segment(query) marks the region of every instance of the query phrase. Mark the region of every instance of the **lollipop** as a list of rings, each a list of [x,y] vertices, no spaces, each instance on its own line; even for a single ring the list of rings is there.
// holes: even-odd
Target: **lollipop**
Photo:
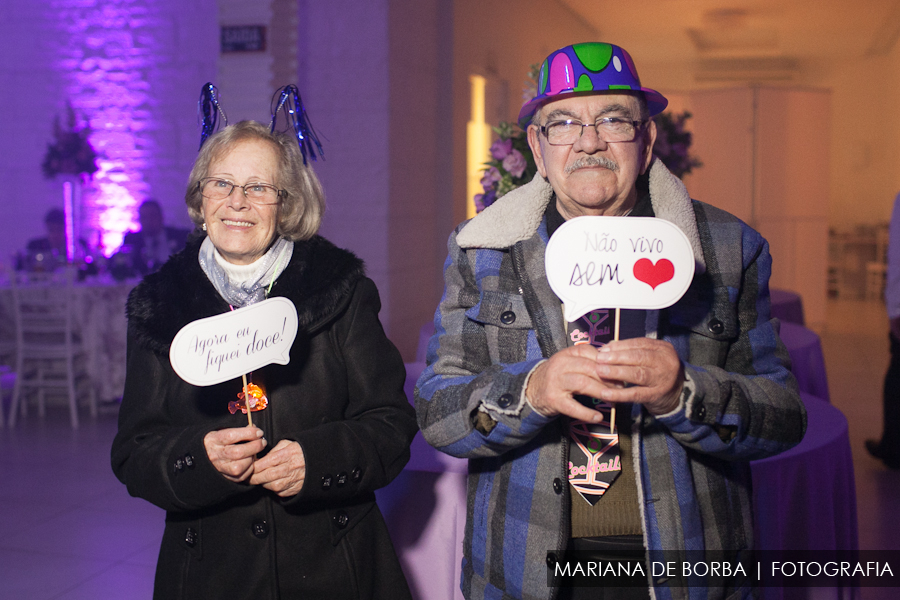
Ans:
[[[237,394],[239,400],[230,402],[228,408],[231,414],[236,414],[239,409],[243,414],[248,414],[248,406],[250,411],[257,412],[267,408],[268,400],[263,390],[256,384],[250,383],[246,385],[245,390]]]

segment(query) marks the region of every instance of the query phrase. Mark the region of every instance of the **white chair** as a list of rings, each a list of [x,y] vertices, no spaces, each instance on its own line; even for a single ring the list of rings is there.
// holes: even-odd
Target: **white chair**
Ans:
[[[15,364],[16,344],[14,339],[10,340],[5,340],[0,340],[0,365],[5,365],[10,366]]]
[[[0,427],[2,427],[4,422],[3,408],[8,391],[11,393],[14,388],[16,377],[16,373],[12,371],[10,366],[0,364]]]
[[[16,328],[16,377],[9,416],[9,426],[14,428],[20,408],[23,416],[27,413],[27,402],[22,402],[27,392],[36,391],[39,417],[45,416],[45,397],[49,391],[67,395],[72,429],[79,427],[78,408],[78,397],[87,397],[92,418],[97,416],[97,405],[93,385],[87,369],[87,356],[73,322],[72,300],[73,296],[73,272],[67,269],[60,278],[51,279],[44,276],[39,280],[25,273],[10,273]]]
[[[0,370],[5,365],[11,367],[15,364],[16,346],[15,336],[13,329],[12,306],[5,306],[5,301],[0,301],[0,318],[5,319],[0,332]],[[6,268],[0,271],[0,286],[6,289],[9,285],[9,272]]]

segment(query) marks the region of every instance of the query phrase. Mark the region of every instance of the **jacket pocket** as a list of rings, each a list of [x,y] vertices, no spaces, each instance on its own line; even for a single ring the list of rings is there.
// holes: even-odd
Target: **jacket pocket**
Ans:
[[[375,506],[375,499],[373,493],[358,498],[359,503],[355,504],[349,504],[330,509],[328,513],[331,523],[331,541],[333,546],[337,546],[345,536],[357,526]]]
[[[518,294],[483,289],[477,304],[466,311],[466,316],[484,330],[491,364],[501,363],[505,364],[518,362],[525,360],[528,350],[529,333],[533,330],[533,323],[525,305],[523,297]]]
[[[467,318],[485,325],[495,326],[504,329],[533,329],[533,324],[525,305],[523,296],[519,294],[489,290],[482,290],[478,302],[466,311]]]
[[[154,589],[154,598],[166,599],[193,598],[203,598],[203,591],[199,585],[199,562],[202,556],[201,519],[174,519],[167,516],[157,567],[157,571]]]
[[[711,294],[699,294],[691,288],[680,301],[667,311],[668,325],[674,330],[689,333],[690,355],[690,363],[700,365],[712,365],[723,367],[726,361],[729,348],[739,335],[737,305],[722,299],[728,299],[728,289],[715,287]],[[711,298],[719,298],[719,302],[714,302]]]

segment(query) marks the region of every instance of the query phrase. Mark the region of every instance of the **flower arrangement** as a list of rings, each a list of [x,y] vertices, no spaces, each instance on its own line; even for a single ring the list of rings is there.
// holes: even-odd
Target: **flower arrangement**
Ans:
[[[87,126],[77,127],[75,112],[72,107],[68,105],[68,121],[66,129],[61,126],[58,114],[54,121],[54,142],[48,145],[47,151],[42,164],[42,169],[45,177],[52,178],[59,174],[92,174],[98,170],[96,163],[97,154],[87,138],[92,130]]]
[[[693,116],[689,111],[678,113],[664,112],[654,117],[657,125],[657,138],[653,150],[654,155],[661,160],[672,173],[680,178],[690,173],[703,164],[697,157],[690,154],[689,149],[692,143],[692,134],[685,130],[685,122]]]
[[[515,125],[507,122],[502,122],[492,129],[498,134],[498,138],[490,148],[491,160],[486,163],[484,174],[480,182],[484,190],[482,194],[475,195],[474,200],[477,212],[479,212],[507,193],[531,180],[536,172],[536,166],[526,137],[526,133]]]
[[[484,190],[482,194],[476,194],[474,198],[476,212],[480,212],[505,194],[531,181],[537,170],[531,150],[528,144],[526,132],[518,127],[516,123],[502,122],[492,130],[499,136],[490,148],[491,160],[485,163],[484,174],[480,182]],[[535,96],[537,88],[537,80],[540,68],[540,64],[532,64],[529,69],[529,73],[523,89],[523,102]]]

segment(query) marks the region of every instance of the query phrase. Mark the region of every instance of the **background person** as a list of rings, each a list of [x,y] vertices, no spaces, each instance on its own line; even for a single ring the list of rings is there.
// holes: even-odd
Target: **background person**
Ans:
[[[405,465],[416,428],[413,412],[403,392],[405,372],[400,354],[385,335],[378,318],[381,301],[359,258],[316,235],[325,201],[314,171],[304,165],[296,140],[254,122],[240,122],[217,133],[204,144],[191,173],[186,198],[189,216],[208,236],[193,242],[135,288],[128,301],[129,324],[127,378],[112,455],[113,470],[132,495],[143,498],[168,511],[156,574],[154,598],[169,600],[211,598],[410,598],[410,593],[373,493],[391,481]],[[242,389],[240,378],[209,387],[194,387],[175,375],[167,355],[174,335],[188,323],[263,300],[268,296],[283,296],[295,304],[300,325],[287,365],[270,365],[252,372],[252,381],[265,389],[269,407],[254,414],[254,427],[246,426],[247,417],[226,408]]]
[[[17,262],[17,268],[38,271],[51,271],[67,263],[67,241],[65,212],[59,208],[52,208],[45,214],[44,221],[46,235],[27,241],[25,256],[21,256]],[[76,262],[82,260],[89,255],[88,243],[82,239],[78,239],[75,249],[76,254],[73,258]]]
[[[147,199],[139,206],[139,219],[141,227],[139,231],[126,233],[121,246],[116,255],[111,259],[110,269],[116,277],[121,278],[137,275],[145,275],[158,269],[173,254],[179,251],[184,247],[190,231],[165,225],[161,205],[155,199]]]
[[[547,567],[577,555],[605,562],[643,556],[648,562],[667,559],[658,552],[693,550],[732,562],[753,548],[750,461],[772,455],[798,444],[806,428],[805,411],[775,322],[770,318],[768,285],[771,263],[766,240],[740,220],[707,204],[691,200],[682,182],[651,156],[657,129],[650,117],[663,111],[668,101],[656,91],[642,87],[631,57],[620,47],[600,42],[563,47],[543,61],[537,95],[522,107],[518,122],[526,130],[539,173],[530,183],[504,196],[450,235],[444,294],[435,315],[435,331],[415,393],[418,418],[425,440],[446,453],[470,459],[462,586],[466,599],[639,598],[678,598],[748,598],[754,593],[739,577],[715,582],[700,576],[688,583],[683,577],[648,577],[640,589],[564,588],[557,593],[547,582]],[[544,272],[547,240],[565,220],[585,215],[658,217],[676,224],[690,240],[698,266],[690,287],[678,303],[664,310],[622,310],[620,341],[611,341],[615,312],[599,310],[568,324]],[[593,343],[573,345],[587,333]]]
[[[895,198],[889,229],[889,240],[887,258],[887,275],[885,291],[885,300],[889,322],[889,338],[891,358],[885,377],[883,392],[883,431],[880,439],[868,439],[865,443],[868,452],[874,457],[879,459],[891,469],[900,469],[900,193]]]

